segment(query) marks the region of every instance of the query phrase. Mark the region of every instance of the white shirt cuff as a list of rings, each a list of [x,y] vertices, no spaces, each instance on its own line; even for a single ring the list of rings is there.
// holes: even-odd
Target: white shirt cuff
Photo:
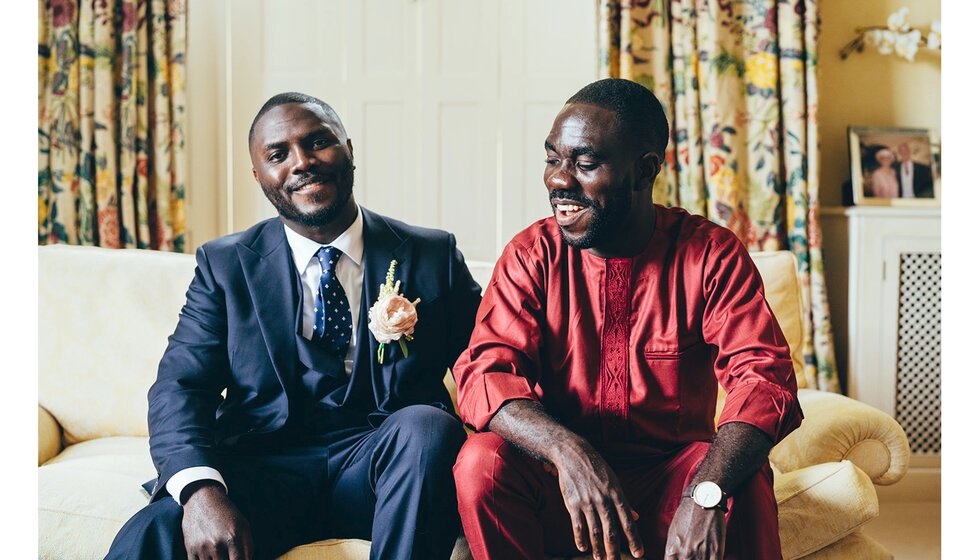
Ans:
[[[177,503],[183,505],[180,501],[181,492],[188,484],[202,480],[214,480],[218,482],[228,491],[227,485],[220,474],[216,469],[205,466],[198,466],[184,469],[174,474],[166,483],[166,489]]]

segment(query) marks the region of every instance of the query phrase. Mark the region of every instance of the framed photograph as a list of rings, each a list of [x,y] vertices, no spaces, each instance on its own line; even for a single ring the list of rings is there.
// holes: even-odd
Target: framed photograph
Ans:
[[[856,205],[899,206],[939,206],[941,193],[939,141],[934,132],[928,129],[860,126],[849,126],[848,130],[853,200]]]

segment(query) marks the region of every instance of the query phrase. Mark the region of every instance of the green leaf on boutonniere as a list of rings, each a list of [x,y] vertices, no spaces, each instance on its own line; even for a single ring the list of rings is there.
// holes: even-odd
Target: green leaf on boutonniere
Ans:
[[[399,338],[398,342],[403,354],[404,358],[408,358],[408,349],[404,336],[403,338]]]

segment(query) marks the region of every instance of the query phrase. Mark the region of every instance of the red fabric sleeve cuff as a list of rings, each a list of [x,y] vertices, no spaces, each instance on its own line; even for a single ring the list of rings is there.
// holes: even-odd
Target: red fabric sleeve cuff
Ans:
[[[719,427],[726,423],[735,421],[750,424],[765,432],[777,443],[802,424],[803,414],[796,393],[774,383],[756,379],[737,384],[727,396],[718,424]]]
[[[532,391],[526,378],[516,374],[498,372],[485,374],[475,376],[466,383],[465,389],[460,391],[460,414],[463,421],[478,431],[485,431],[491,419],[506,402],[517,399],[524,399],[539,401],[538,396]]]

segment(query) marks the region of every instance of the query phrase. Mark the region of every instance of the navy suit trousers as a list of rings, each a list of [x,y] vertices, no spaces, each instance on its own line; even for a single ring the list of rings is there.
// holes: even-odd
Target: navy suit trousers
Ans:
[[[260,450],[230,450],[222,455],[221,473],[229,487],[229,497],[250,522],[256,559],[272,559],[301,544],[328,538],[357,538],[371,541],[371,559],[449,559],[460,528],[452,468],[466,435],[459,420],[435,406],[413,405],[394,412],[376,430],[369,427],[326,444]],[[112,543],[107,559],[186,559],[181,525],[183,508],[168,496],[147,505],[125,524]]]

